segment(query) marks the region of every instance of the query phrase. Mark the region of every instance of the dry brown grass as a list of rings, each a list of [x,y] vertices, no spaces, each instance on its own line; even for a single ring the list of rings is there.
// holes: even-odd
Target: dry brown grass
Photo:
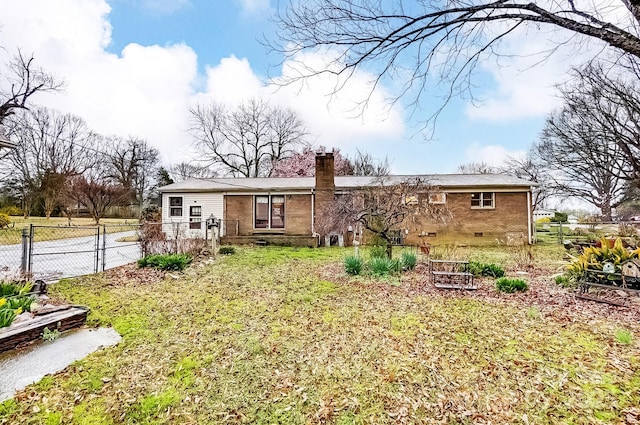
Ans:
[[[565,290],[550,286],[547,269],[527,275],[532,291],[521,295],[499,295],[486,280],[475,293],[443,292],[430,288],[420,267],[402,278],[386,280],[347,276],[341,267],[342,250],[270,249],[260,248],[194,266],[178,278],[141,275],[132,267],[98,277],[69,280],[56,286],[56,293],[74,302],[91,305],[91,324],[113,325],[125,338],[120,345],[97,353],[23,391],[15,400],[0,405],[0,423],[199,423],[293,423],[378,424],[393,423],[620,423],[640,418],[640,352],[637,314],[573,299]],[[613,333],[623,327],[637,336],[630,345],[617,342]]]

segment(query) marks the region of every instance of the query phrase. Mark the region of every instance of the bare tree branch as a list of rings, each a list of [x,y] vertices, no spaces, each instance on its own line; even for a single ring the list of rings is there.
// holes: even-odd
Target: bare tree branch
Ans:
[[[592,40],[597,41],[616,56],[629,55],[640,59],[640,40],[638,33],[639,7],[631,0],[614,1],[605,6],[589,2],[535,0],[526,2],[514,0],[485,1],[481,0],[423,0],[419,1],[397,0],[293,0],[276,18],[279,28],[276,41],[267,42],[271,48],[284,54],[286,59],[295,61],[298,55],[305,52],[326,52],[329,48],[337,52],[321,69],[300,61],[294,70],[298,73],[283,81],[289,83],[304,78],[325,73],[346,77],[337,85],[336,90],[360,68],[374,74],[371,91],[385,78],[392,80],[399,87],[392,101],[404,98],[415,105],[424,91],[442,83],[450,86],[444,95],[444,103],[458,95],[473,97],[471,93],[474,69],[483,59],[501,56],[500,42],[519,28],[538,31],[542,28],[565,30],[564,35],[556,34],[551,35],[561,45],[571,35],[575,42]],[[545,53],[549,55],[555,53],[552,49]],[[441,108],[434,113],[434,120]]]
[[[52,75],[36,67],[33,56],[27,58],[19,51],[8,67],[8,72],[1,77],[4,81],[0,81],[0,125],[2,125],[5,119],[14,114],[16,110],[27,109],[27,103],[30,97],[39,92],[57,91],[64,85]]]
[[[192,122],[191,132],[207,163],[218,168],[220,172],[234,176],[255,177],[268,176],[275,161],[289,156],[294,153],[296,146],[302,143],[307,134],[302,122],[294,111],[271,106],[263,101],[253,99],[229,112],[223,105],[214,104],[206,106],[199,105],[191,110]]]

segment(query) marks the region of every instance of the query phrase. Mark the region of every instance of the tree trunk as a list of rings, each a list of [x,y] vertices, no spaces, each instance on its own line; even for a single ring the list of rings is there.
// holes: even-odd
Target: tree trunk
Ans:
[[[386,245],[385,246],[387,258],[391,259],[392,257],[392,252],[393,246],[390,240],[384,239]]]

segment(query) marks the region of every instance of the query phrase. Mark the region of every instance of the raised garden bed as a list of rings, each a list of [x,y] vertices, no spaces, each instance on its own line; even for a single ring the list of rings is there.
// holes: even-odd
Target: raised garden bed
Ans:
[[[45,328],[61,332],[81,326],[85,323],[89,309],[85,307],[68,305],[58,306],[48,305],[33,314],[33,318],[27,320],[15,322],[10,326],[5,328],[0,328],[0,352],[7,351],[37,340],[41,338]]]

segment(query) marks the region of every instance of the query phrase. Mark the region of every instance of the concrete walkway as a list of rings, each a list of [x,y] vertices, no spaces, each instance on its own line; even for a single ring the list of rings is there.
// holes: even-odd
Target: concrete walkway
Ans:
[[[40,380],[48,374],[54,374],[64,369],[72,363],[83,358],[102,347],[113,346],[121,340],[121,336],[111,328],[99,328],[97,329],[81,329],[63,333],[56,341],[46,342],[40,341],[23,349],[15,350],[0,354],[0,402],[13,398],[15,392],[23,389],[27,386]]]

